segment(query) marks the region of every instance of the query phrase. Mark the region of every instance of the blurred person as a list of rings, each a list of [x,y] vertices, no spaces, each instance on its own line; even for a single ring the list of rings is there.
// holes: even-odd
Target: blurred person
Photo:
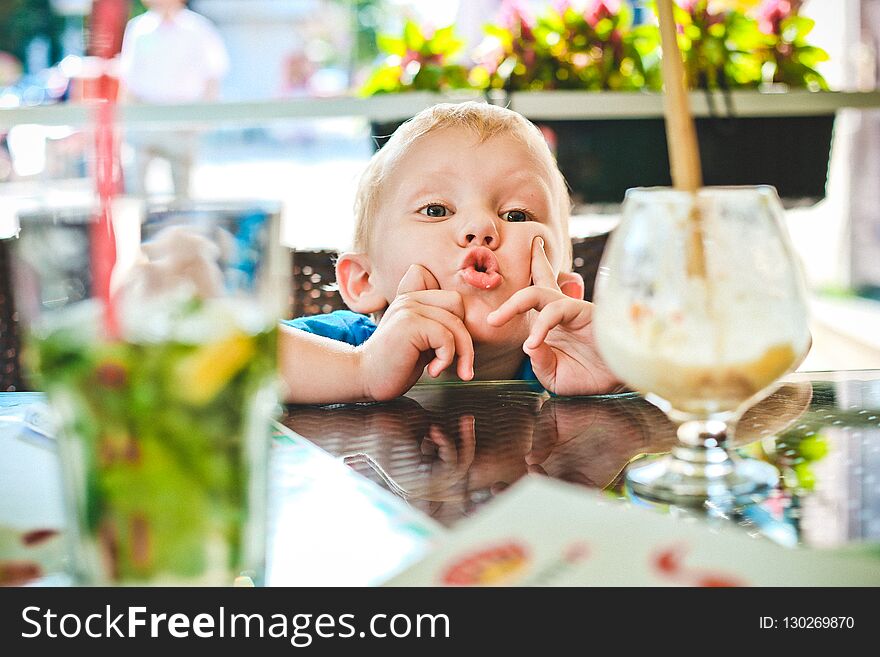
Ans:
[[[284,97],[309,97],[312,93],[310,82],[316,70],[315,64],[303,50],[296,50],[287,55],[284,61],[282,88],[281,92]]]
[[[216,28],[207,18],[189,9],[186,0],[143,0],[147,12],[130,20],[126,26],[120,58],[121,99],[126,102],[159,104],[203,102],[218,99],[220,83],[230,67],[228,53]],[[193,131],[161,128],[130,133],[127,140],[135,150],[134,174],[129,182],[130,192],[146,197],[146,174],[151,161],[158,157],[170,163],[175,196],[186,198],[189,194],[191,174],[197,136]]]

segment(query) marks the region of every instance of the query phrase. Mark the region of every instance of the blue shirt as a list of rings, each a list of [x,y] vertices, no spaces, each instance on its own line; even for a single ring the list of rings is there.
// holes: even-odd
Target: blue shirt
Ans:
[[[311,316],[282,321],[284,324],[310,333],[357,346],[363,344],[376,331],[377,325],[367,316],[346,310],[340,310],[327,314]],[[529,358],[525,358],[515,378],[517,380],[533,381],[537,379],[533,372]]]

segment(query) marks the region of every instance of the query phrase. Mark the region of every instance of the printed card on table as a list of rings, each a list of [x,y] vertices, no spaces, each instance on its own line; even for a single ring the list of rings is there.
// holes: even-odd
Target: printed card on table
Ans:
[[[880,559],[865,556],[837,554],[815,550],[783,548],[760,538],[752,538],[734,524],[719,533],[702,522],[687,522],[628,505],[588,490],[544,477],[527,477],[447,535],[442,544],[417,564],[387,583],[392,586],[482,586],[781,586],[880,585]]]

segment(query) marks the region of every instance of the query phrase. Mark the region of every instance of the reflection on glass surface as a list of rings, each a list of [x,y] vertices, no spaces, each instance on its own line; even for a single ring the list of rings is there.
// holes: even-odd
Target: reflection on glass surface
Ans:
[[[611,496],[627,499],[621,475],[627,463],[649,454],[665,453],[676,443],[675,428],[662,412],[636,394],[574,398],[553,397],[524,383],[421,384],[396,401],[385,403],[289,407],[284,424],[381,484],[448,527],[474,511],[529,471],[585,486],[603,489]],[[734,522],[784,545],[835,546],[880,538],[880,372],[791,374],[779,390],[747,411],[739,423],[733,445],[742,455],[765,460],[780,469],[780,483],[762,503],[730,511],[710,508],[704,512],[656,504],[658,511],[680,515],[707,515],[723,522]]]

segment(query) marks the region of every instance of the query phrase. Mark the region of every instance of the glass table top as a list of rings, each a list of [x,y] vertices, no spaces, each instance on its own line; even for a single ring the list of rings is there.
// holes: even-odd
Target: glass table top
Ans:
[[[270,465],[270,567],[267,579],[272,585],[377,584],[423,553],[441,531],[472,515],[527,473],[536,473],[604,492],[610,497],[644,505],[626,494],[622,475],[627,464],[645,455],[667,452],[675,442],[675,429],[663,413],[636,394],[573,398],[556,397],[524,382],[419,385],[392,402],[317,406],[288,406],[281,421],[298,436],[276,435]],[[780,484],[770,497],[759,504],[734,510],[655,507],[657,511],[687,518],[695,516],[729,527],[734,523],[785,546],[843,547],[876,552],[880,533],[880,371],[795,373],[776,392],[744,414],[733,442],[742,455],[768,460],[781,470]],[[25,556],[42,566],[41,583],[63,584],[64,553],[58,538],[24,549],[31,536],[63,533],[62,495],[54,440],[36,431],[20,432],[22,420],[40,429],[41,421],[25,412],[43,397],[37,393],[3,393],[0,404],[0,563]]]
[[[610,496],[632,499],[624,488],[622,474],[627,464],[646,455],[667,452],[675,442],[675,427],[662,412],[634,393],[578,398],[555,397],[523,381],[418,385],[403,397],[390,402],[318,406],[288,406],[282,423],[343,461],[356,471],[377,482],[441,524],[449,526],[470,515],[526,473],[538,473],[606,492]],[[739,422],[733,440],[740,454],[765,460],[780,468],[780,483],[769,498],[759,504],[732,510],[712,509],[696,510],[654,505],[660,512],[703,516],[721,522],[733,521],[786,546],[836,547],[880,538],[880,371],[847,371],[791,374],[776,392],[747,411]]]

